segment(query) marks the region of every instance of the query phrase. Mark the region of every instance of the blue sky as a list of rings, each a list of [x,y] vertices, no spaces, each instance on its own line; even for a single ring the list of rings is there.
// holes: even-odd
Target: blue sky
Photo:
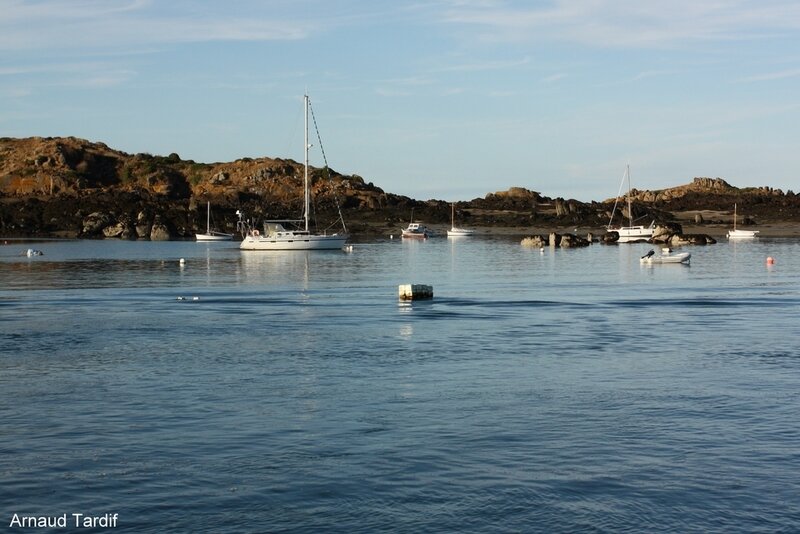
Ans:
[[[72,136],[99,141],[129,153],[178,154],[185,159],[212,162],[264,156],[302,159],[302,95],[306,88],[311,96],[328,161],[339,172],[358,175],[387,191],[422,199],[467,200],[514,186],[526,187],[552,197],[600,200],[616,195],[626,164],[630,164],[634,188],[659,189],[687,183],[697,176],[721,177],[734,185],[800,189],[800,4],[794,0],[562,0],[540,1],[459,0],[403,1],[375,0],[0,0],[0,136]],[[312,164],[321,165],[321,157],[312,153]]]

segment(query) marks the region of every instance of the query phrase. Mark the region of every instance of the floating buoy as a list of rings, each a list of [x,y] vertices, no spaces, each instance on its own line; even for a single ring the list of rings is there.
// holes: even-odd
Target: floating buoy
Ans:
[[[195,296],[193,297],[192,298],[193,301],[198,301],[199,299],[199,297],[197,296]]]
[[[771,257],[767,257],[766,264],[769,265],[774,265],[775,261],[773,257],[769,256]]]
[[[185,263],[185,262],[184,258],[180,258],[179,263],[180,265],[184,265]]]
[[[432,286],[419,284],[404,284],[399,286],[398,290],[400,300],[408,300],[429,299],[433,298],[433,290]]]

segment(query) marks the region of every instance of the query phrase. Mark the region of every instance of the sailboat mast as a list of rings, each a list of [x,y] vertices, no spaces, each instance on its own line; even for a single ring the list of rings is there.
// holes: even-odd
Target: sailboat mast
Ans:
[[[308,114],[309,98],[306,93],[304,96],[304,159],[304,213],[305,231],[309,231],[309,218],[310,202],[309,193],[308,172],[309,162],[308,123]]]
[[[207,234],[209,234],[211,233],[210,224],[210,201],[208,201],[207,204]]]
[[[631,199],[631,181],[630,176],[629,163],[626,167],[626,173],[628,181],[628,191],[627,198],[629,221],[629,226],[633,228],[633,217]]]

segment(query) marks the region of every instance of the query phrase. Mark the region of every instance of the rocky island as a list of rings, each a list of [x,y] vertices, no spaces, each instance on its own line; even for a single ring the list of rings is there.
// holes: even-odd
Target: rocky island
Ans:
[[[173,154],[158,156],[145,153],[128,154],[99,143],[71,137],[0,138],[0,235],[4,237],[58,237],[148,239],[187,239],[206,226],[206,203],[211,202],[215,224],[223,231],[236,232],[237,209],[256,220],[296,218],[301,214],[303,165],[292,160],[277,158],[243,158],[232,162],[198,163]],[[739,226],[761,229],[761,235],[796,235],[800,222],[800,195],[767,187],[736,188],[719,178],[700,177],[685,185],[657,191],[632,191],[632,217],[639,221],[654,221],[669,235],[723,235],[732,222],[734,202],[739,206]],[[442,200],[418,200],[388,192],[356,175],[343,175],[331,169],[312,168],[311,178],[314,202],[312,217],[322,229],[337,219],[340,207],[352,235],[395,235],[408,221],[413,208],[415,219],[424,220],[429,226],[450,226],[451,204]],[[616,199],[583,202],[572,199],[551,198],[525,188],[513,187],[478,198],[456,203],[456,217],[466,226],[481,228],[488,232],[526,235],[562,231],[603,235]]]

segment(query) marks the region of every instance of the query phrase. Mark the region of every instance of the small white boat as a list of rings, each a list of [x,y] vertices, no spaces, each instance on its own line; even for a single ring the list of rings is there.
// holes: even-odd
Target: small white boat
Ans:
[[[611,225],[617,205],[616,200],[613,208],[607,231],[613,231],[618,233],[619,236],[618,243],[630,243],[650,240],[654,234],[655,220],[647,227],[642,225],[636,226],[633,225],[633,217],[631,200],[630,196],[631,188],[629,164],[626,168],[620,188],[620,191],[627,180],[628,188],[627,201],[629,226],[612,227]]]
[[[662,249],[662,255],[656,256],[654,251],[650,250],[647,255],[640,257],[640,263],[645,264],[677,264],[684,263],[688,264],[690,261],[691,253],[685,252],[684,253],[672,254],[672,250],[670,248],[666,247]]]
[[[407,238],[426,239],[432,235],[431,231],[425,226],[419,223],[415,223],[411,222],[407,228],[401,230],[403,238]]]
[[[449,237],[472,236],[477,232],[473,229],[469,229],[453,227],[446,232]]]
[[[473,229],[461,228],[455,226],[454,221],[454,205],[451,205],[451,228],[447,232],[448,237],[471,236],[477,232]]]
[[[728,231],[727,236],[730,239],[743,239],[756,238],[759,231],[736,229],[737,213],[737,207],[735,203],[734,208],[734,216],[733,229]]]
[[[233,239],[233,234],[216,231],[211,229],[211,219],[210,200],[207,204],[207,228],[206,233],[200,233],[196,234],[196,241],[229,241]]]

